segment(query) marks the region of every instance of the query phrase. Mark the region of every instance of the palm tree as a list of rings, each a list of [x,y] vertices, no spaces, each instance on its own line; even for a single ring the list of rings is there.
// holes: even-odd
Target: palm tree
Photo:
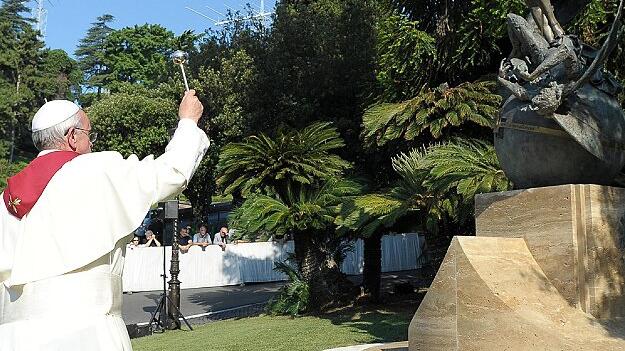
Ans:
[[[295,260],[303,278],[310,286],[310,304],[316,308],[322,308],[331,301],[339,279],[330,279],[331,274],[337,277],[338,267],[332,267],[332,258],[324,248],[328,238],[334,235],[333,224],[340,202],[346,198],[361,193],[358,183],[342,179],[342,174],[351,165],[331,152],[345,145],[336,130],[328,123],[315,123],[301,130],[280,133],[274,138],[261,134],[249,137],[242,142],[227,145],[220,156],[217,183],[227,193],[240,193],[245,199],[242,205],[231,214],[230,225],[237,229],[238,235],[254,238],[265,236],[293,236],[295,247]]]
[[[240,143],[233,143],[226,145],[221,153],[217,169],[218,177],[216,181],[218,186],[224,189],[224,193],[232,193],[238,191],[244,196],[258,191],[263,192],[265,187],[277,191],[286,191],[286,186],[292,184],[301,184],[310,185],[319,179],[324,179],[337,176],[350,167],[349,163],[331,152],[341,148],[344,144],[336,129],[326,122],[317,122],[299,131],[293,131],[278,134],[275,139],[262,134],[250,136]]]
[[[359,183],[349,180],[333,178],[316,182],[316,186],[299,185],[289,186],[285,194],[270,192],[266,194],[255,193],[249,196],[239,208],[235,210],[231,216],[230,224],[237,229],[238,235],[254,239],[259,235],[273,235],[281,237],[289,234],[293,235],[295,250],[295,260],[303,281],[307,282],[310,293],[310,307],[321,309],[339,300],[342,292],[339,286],[344,283],[340,269],[340,264],[335,257],[335,247],[327,247],[328,239],[334,236],[333,232],[335,219],[338,214],[339,206],[345,199],[361,193],[362,189]]]
[[[510,190],[512,185],[500,168],[493,146],[475,139],[455,139],[450,142],[433,145],[425,149],[414,149],[408,153],[401,153],[393,159],[393,168],[400,178],[394,187],[385,192],[354,197],[342,204],[340,214],[335,221],[339,229],[357,231],[364,235],[365,251],[365,265],[363,275],[363,288],[377,301],[380,296],[381,252],[381,238],[385,230],[395,225],[397,221],[417,211],[418,218],[424,229],[437,234],[439,226],[449,220],[465,224],[473,216],[473,198],[479,193]]]

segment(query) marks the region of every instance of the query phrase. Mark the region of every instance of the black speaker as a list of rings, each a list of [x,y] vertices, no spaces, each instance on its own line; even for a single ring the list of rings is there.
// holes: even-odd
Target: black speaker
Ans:
[[[170,200],[165,202],[159,203],[159,207],[162,208],[162,218],[165,219],[177,219],[178,217],[178,200]]]

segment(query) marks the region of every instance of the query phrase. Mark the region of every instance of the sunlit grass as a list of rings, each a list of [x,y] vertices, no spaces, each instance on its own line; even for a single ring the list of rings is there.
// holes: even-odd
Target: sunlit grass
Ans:
[[[194,331],[169,331],[165,333],[133,340],[133,347],[135,351],[179,350],[183,351],[206,350],[252,350],[256,351],[271,350],[297,351],[302,350],[323,350],[329,348],[368,343],[387,342],[406,340],[408,325],[417,306],[410,306],[402,308],[382,309],[351,308],[320,316],[310,316],[298,318],[264,316],[216,322],[196,327]]]

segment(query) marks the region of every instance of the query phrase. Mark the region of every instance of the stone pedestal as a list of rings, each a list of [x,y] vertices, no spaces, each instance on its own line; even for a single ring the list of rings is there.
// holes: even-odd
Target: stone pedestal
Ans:
[[[623,225],[625,221],[625,189],[588,185],[566,185],[481,195],[476,198],[476,237],[455,237],[434,280],[410,325],[409,332],[409,350],[625,350],[625,334],[618,322],[625,314],[623,252]]]
[[[531,253],[549,280],[569,303],[598,318],[625,317],[625,303],[623,296],[625,281],[624,247],[625,215],[625,189],[594,185],[563,185],[550,187],[477,195],[476,200],[476,236],[481,237],[495,237],[524,238]]]

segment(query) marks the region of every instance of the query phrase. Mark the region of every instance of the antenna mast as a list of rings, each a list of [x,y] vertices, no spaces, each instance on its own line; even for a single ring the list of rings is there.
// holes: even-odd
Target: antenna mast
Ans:
[[[194,9],[189,7],[184,7],[188,10],[194,13],[211,21],[216,26],[221,26],[236,22],[249,21],[255,19],[262,19],[264,20],[269,19],[273,12],[265,12],[265,0],[260,0],[260,6],[253,3],[249,4],[261,9],[258,11],[252,10],[252,13],[250,15],[243,17],[239,17],[229,20],[224,19],[216,20],[210,17],[205,14]],[[223,18],[224,14],[208,6],[205,7]],[[231,11],[236,12],[236,10],[224,3],[224,6]]]
[[[36,23],[35,29],[39,31],[40,35],[39,35],[41,40],[45,40],[47,23],[47,15],[48,11],[44,6],[44,0],[36,0],[37,6],[33,10]]]

